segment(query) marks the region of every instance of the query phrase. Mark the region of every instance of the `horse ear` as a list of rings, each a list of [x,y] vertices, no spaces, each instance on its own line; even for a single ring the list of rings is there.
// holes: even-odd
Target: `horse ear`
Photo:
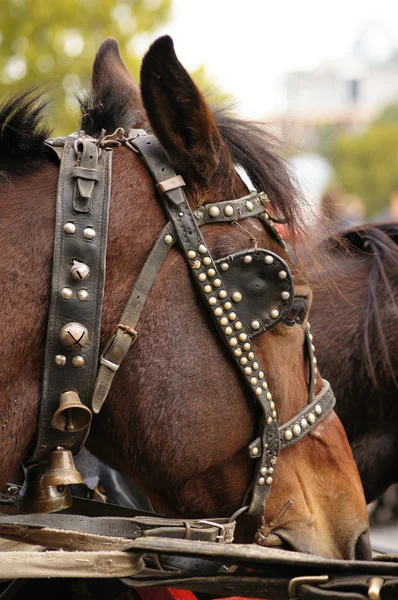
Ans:
[[[139,88],[126,68],[120,55],[117,41],[112,38],[108,38],[103,41],[98,50],[95,58],[92,73],[91,107],[87,116],[96,122],[97,129],[104,129],[110,134],[118,127],[122,127],[126,130],[130,128],[141,128],[146,126],[147,122]]]
[[[209,181],[219,165],[222,154],[227,152],[208,105],[188,73],[177,58],[172,39],[168,36],[162,36],[151,45],[142,62],[141,71],[141,94],[150,123],[156,135],[175,165],[184,176],[199,183]]]

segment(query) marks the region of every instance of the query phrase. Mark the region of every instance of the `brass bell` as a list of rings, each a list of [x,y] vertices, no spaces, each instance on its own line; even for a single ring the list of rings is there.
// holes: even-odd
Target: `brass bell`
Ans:
[[[59,446],[51,453],[46,470],[41,480],[41,485],[49,486],[53,486],[75,484],[83,484],[84,481],[81,475],[75,467],[71,451]]]
[[[69,489],[66,485],[50,486],[41,485],[41,481],[45,468],[45,464],[37,464],[24,469],[25,479],[18,496],[17,501],[17,507],[20,512],[27,513],[51,513],[61,511],[71,506],[73,502]]]
[[[54,414],[51,424],[52,427],[61,431],[74,432],[80,431],[86,428],[90,424],[92,417],[91,410],[82,403],[78,394],[74,391],[66,391],[61,394],[59,407]]]
[[[80,281],[86,280],[88,278],[90,271],[89,267],[85,264],[79,261],[73,259],[72,264],[71,269],[70,269],[72,277],[77,280]]]
[[[81,349],[85,345],[88,340],[88,332],[87,328],[83,325],[79,323],[75,322],[68,323],[60,330],[59,337],[61,343],[65,348],[76,351]]]

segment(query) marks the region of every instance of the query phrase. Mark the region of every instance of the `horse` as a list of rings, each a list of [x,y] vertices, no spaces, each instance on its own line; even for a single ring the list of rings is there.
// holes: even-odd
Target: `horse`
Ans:
[[[373,222],[342,229],[332,236],[328,236],[319,244],[319,265],[313,269],[311,281],[313,285],[314,294],[310,317],[312,330],[317,340],[317,356],[322,373],[331,381],[336,394],[336,411],[343,424],[359,470],[367,502],[370,503],[381,496],[390,485],[398,481],[397,461],[398,443],[397,433],[398,419],[398,409],[396,402],[398,358],[395,332],[398,326],[397,294],[398,278],[397,272],[398,256],[398,224],[391,222]]]
[[[242,513],[236,519],[235,541],[250,543],[260,535],[263,546],[272,538],[291,549],[334,558],[367,558],[371,556],[366,505],[359,476],[341,421],[333,410],[324,415],[320,404],[305,418],[308,401],[329,389],[316,369],[307,326],[312,294],[306,272],[289,257],[275,222],[285,220],[287,230],[296,231],[300,223],[300,202],[287,167],[275,149],[272,139],[258,124],[238,119],[220,106],[212,109],[177,57],[171,37],[163,36],[154,41],[142,60],[139,87],[123,64],[116,39],[105,39],[95,56],[90,95],[81,98],[82,115],[75,148],[80,149],[80,133],[114,144],[105,287],[100,338],[102,350],[112,338],[133,286],[167,219],[158,198],[168,194],[167,188],[156,187],[134,144],[147,142],[141,136],[132,142],[119,132],[153,132],[177,175],[163,185],[184,186],[193,223],[202,215],[205,243],[185,254],[173,245],[158,272],[142,311],[133,344],[117,372],[104,405],[94,413],[84,446],[102,462],[136,482],[158,514],[186,519],[225,515],[230,518],[247,505],[247,489],[257,494],[268,485],[269,499],[257,514]],[[46,101],[40,91],[35,90],[6,99],[0,110],[1,205],[0,246],[3,258],[2,320],[0,485],[4,484],[29,455],[36,441],[48,320],[59,160],[47,141],[50,135],[45,124]],[[250,274],[251,263],[263,272],[264,264],[276,274],[272,285],[255,276],[247,284],[259,301],[258,313],[264,308],[264,286],[277,290],[286,308],[270,311],[272,323],[261,328],[256,318],[249,324],[250,334],[234,334],[228,318],[238,332],[242,327],[229,303],[217,306],[225,291],[210,296],[207,307],[199,301],[197,285],[207,286],[213,280],[216,292],[232,259]],[[277,410],[283,445],[278,463],[257,430],[264,424],[270,443],[278,445]],[[216,262],[227,256],[229,263],[217,263],[220,281],[214,268],[203,271],[200,252],[210,252]],[[261,194],[254,193],[256,205],[238,169],[243,169]],[[224,327],[228,342],[223,345],[215,335],[214,326]],[[239,199],[246,221],[231,215]],[[66,223],[61,236],[75,234],[74,223]],[[260,454],[269,463],[259,471],[255,466]],[[241,293],[233,293],[234,311],[238,312]],[[56,355],[56,365],[62,370],[66,358]],[[267,390],[263,406],[253,401],[253,391],[261,400]],[[81,278],[87,275],[80,264],[74,267]],[[88,227],[87,239],[92,240],[95,232]],[[80,368],[85,364],[81,357],[73,364]],[[255,217],[267,207],[263,221]],[[71,299],[69,287],[61,298]],[[175,215],[176,227],[184,212]],[[116,367],[106,359],[101,365]],[[169,233],[164,244],[174,241]],[[134,335],[126,326],[121,332]],[[302,421],[293,423],[298,412]]]

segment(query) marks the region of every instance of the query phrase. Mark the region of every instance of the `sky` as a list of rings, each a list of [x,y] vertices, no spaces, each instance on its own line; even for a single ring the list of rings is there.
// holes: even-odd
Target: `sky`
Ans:
[[[172,16],[170,22],[152,35],[153,39],[161,34],[169,34],[173,38],[177,55],[189,72],[203,65],[215,88],[223,92],[231,93],[236,101],[235,111],[241,116],[249,118],[263,118],[278,112],[280,81],[285,72],[312,69],[322,61],[349,58],[360,32],[373,57],[380,58],[389,53],[392,47],[398,47],[398,0],[335,0],[329,3],[322,0],[219,0],[173,0]]]

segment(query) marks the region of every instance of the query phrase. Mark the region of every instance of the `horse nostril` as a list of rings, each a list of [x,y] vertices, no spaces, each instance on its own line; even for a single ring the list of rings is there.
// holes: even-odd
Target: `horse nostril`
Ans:
[[[355,560],[371,560],[372,556],[372,552],[370,540],[368,532],[363,532],[359,537],[356,543],[355,548]]]

